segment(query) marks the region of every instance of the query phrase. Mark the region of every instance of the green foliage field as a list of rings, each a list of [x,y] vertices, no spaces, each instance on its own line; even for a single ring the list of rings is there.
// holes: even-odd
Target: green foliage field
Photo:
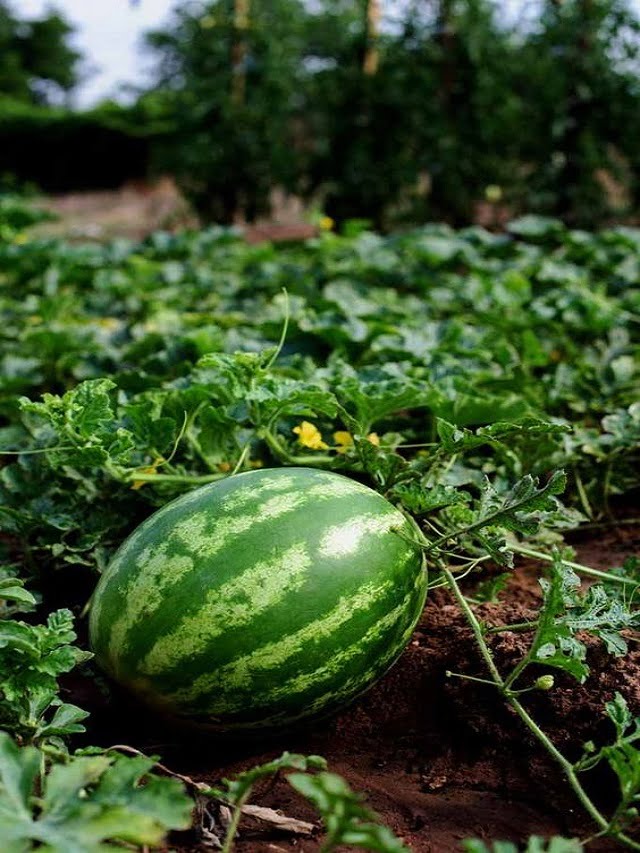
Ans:
[[[304,244],[247,246],[238,233],[218,228],[180,234],[156,233],[140,244],[77,245],[31,238],[14,202],[1,207],[0,288],[3,322],[0,332],[0,524],[2,531],[0,654],[1,663],[0,836],[6,850],[24,850],[37,840],[66,851],[72,836],[83,850],[97,850],[105,839],[142,845],[156,843],[167,829],[187,826],[190,806],[178,783],[154,775],[148,759],[85,750],[74,755],[72,737],[83,729],[86,714],[58,694],[58,678],[76,666],[87,666],[72,626],[96,577],[122,539],[156,508],[191,488],[254,467],[304,464],[342,472],[376,488],[415,520],[416,534],[433,572],[431,584],[450,586],[478,641],[491,683],[537,738],[524,693],[554,688],[553,672],[582,681],[590,677],[583,631],[595,637],[611,655],[623,657],[639,621],[633,592],[640,579],[636,560],[608,574],[577,564],[562,546],[562,531],[584,523],[607,523],[612,513],[633,505],[640,481],[640,231],[619,227],[592,233],[568,229],[557,220],[523,216],[503,234],[429,226],[386,237],[364,231],[343,236],[329,232]],[[640,775],[636,721],[621,695],[607,707],[614,744],[593,744],[577,762],[551,752],[601,833],[631,846]],[[462,577],[497,562],[508,573],[519,553],[531,554],[549,567],[541,581],[545,598],[526,655],[510,674],[497,671],[489,631],[477,620]],[[317,762],[283,757],[292,785],[318,807],[329,832],[326,851],[344,843],[387,852],[404,848],[377,825],[350,790]],[[620,805],[608,818],[581,788],[579,773],[607,761],[620,783]],[[229,802],[238,820],[254,783],[249,779],[195,794]],[[50,613],[53,588],[69,608]],[[500,584],[490,579],[480,597],[499,595]],[[549,849],[580,850],[557,839]],[[581,590],[580,574],[597,582]],[[12,823],[11,808],[20,808],[21,821]]]

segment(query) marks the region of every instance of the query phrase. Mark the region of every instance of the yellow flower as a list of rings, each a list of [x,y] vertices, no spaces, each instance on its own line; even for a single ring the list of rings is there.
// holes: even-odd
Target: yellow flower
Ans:
[[[143,475],[155,475],[159,466],[165,462],[164,457],[157,457],[153,462],[151,466],[139,469],[139,473]],[[133,490],[139,490],[148,482],[147,478],[142,480],[135,480],[130,488]]]
[[[111,330],[115,329],[119,327],[120,323],[117,318],[111,317],[102,317],[97,320],[97,324],[101,327],[106,329]]]
[[[16,245],[23,245],[27,243],[29,239],[28,235],[24,232],[18,232],[14,237],[12,242]]]
[[[485,196],[486,200],[490,203],[498,203],[502,198],[503,194],[502,189],[499,185],[492,184],[485,187]]]
[[[335,225],[335,221],[331,217],[327,216],[322,216],[319,221],[319,228],[323,231],[332,231]]]
[[[306,421],[302,421],[299,425],[293,428],[293,432],[298,435],[298,442],[303,446],[315,450],[328,449],[328,445],[322,440],[322,436],[316,426]]]
[[[354,442],[352,435],[347,431],[337,431],[332,435],[336,444],[336,452],[339,454],[345,454],[353,446]]]
[[[149,481],[145,480],[137,480],[132,483],[131,490],[140,490]],[[141,469],[140,473],[144,475],[150,475],[156,473],[156,467],[149,467]]]
[[[353,436],[347,431],[336,431],[333,435],[336,445],[335,449],[338,454],[345,454],[353,447],[354,443]],[[366,438],[370,443],[376,446],[380,446],[380,439],[377,433],[373,432],[367,435]]]

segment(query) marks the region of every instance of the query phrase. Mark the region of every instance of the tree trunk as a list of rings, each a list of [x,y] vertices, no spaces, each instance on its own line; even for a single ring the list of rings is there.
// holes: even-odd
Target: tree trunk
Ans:
[[[234,40],[232,47],[232,100],[235,105],[241,105],[245,102],[246,92],[246,68],[247,48],[246,33],[249,24],[250,8],[250,0],[234,0],[233,15]]]
[[[363,73],[368,76],[372,76],[376,74],[379,66],[379,35],[381,15],[381,0],[366,0],[365,5],[366,29],[366,42],[363,63]]]
[[[558,200],[555,212],[569,223],[576,224],[576,217],[580,218],[580,211],[576,209],[576,190],[595,178],[585,174],[586,163],[582,160],[581,151],[583,135],[588,124],[591,107],[589,96],[584,93],[582,87],[583,81],[589,77],[589,63],[595,37],[594,26],[594,10],[592,0],[580,0],[577,6],[579,17],[575,31],[575,41],[569,47],[571,85],[567,95],[566,112],[566,128],[562,142],[562,152],[566,159],[558,177]],[[553,0],[555,6],[560,14],[561,0]]]
[[[454,54],[456,38],[452,12],[452,0],[440,0],[437,19],[438,39],[442,52],[441,75],[441,98],[447,106],[455,85],[455,73]]]

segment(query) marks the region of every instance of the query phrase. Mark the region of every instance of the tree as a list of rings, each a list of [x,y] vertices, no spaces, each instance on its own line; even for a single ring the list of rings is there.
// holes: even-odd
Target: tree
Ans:
[[[163,158],[194,205],[204,219],[230,223],[240,214],[250,221],[269,209],[271,189],[277,185],[292,186],[297,178],[296,140],[297,86],[301,65],[302,37],[306,12],[300,0],[215,0],[202,5],[178,7],[169,28],[148,34],[147,41],[159,60],[155,99],[163,102],[166,114],[173,126]]]
[[[616,211],[637,209],[640,198],[640,99],[639,66],[640,24],[625,0],[541,0],[537,20],[523,25],[506,23],[498,0],[209,0],[180,5],[169,28],[148,37],[158,59],[157,87],[142,100],[173,129],[167,137],[164,160],[204,219],[231,223],[240,214],[250,220],[269,211],[270,193],[278,185],[320,204],[333,219],[366,218],[382,229],[404,222],[443,219],[460,225],[473,221],[479,201],[503,199],[512,211],[552,213],[576,224],[592,224]]]
[[[518,61],[510,29],[498,19],[499,6],[492,0],[435,0],[419,5],[405,24],[406,58],[400,59],[418,70],[404,72],[413,77],[407,98],[412,118],[411,134],[417,141],[420,169],[428,178],[428,191],[415,201],[413,215],[463,224],[473,219],[477,202],[484,198],[487,187],[495,185],[515,191],[518,184],[520,138],[528,132],[522,121],[523,105],[519,93],[513,88],[513,74]]]
[[[640,23],[628,4],[622,0],[546,0],[539,20],[522,47],[522,67],[528,70],[515,81],[527,106],[525,120],[530,135],[523,137],[522,161],[533,164],[529,181],[532,203],[541,210],[555,214],[574,224],[591,226],[605,217],[627,212],[637,204],[640,158],[637,141],[640,136]]]
[[[346,17],[348,4],[354,20],[342,20],[333,40],[325,39],[328,60],[324,71],[311,80],[307,115],[313,124],[315,154],[311,165],[312,187],[325,187],[325,208],[333,218],[366,217],[379,227],[391,227],[400,220],[446,219],[466,223],[473,217],[474,205],[490,184],[507,184],[515,175],[521,104],[512,87],[511,71],[515,62],[508,29],[499,26],[491,0],[444,0],[398,4],[394,23],[379,27],[376,43],[375,74],[368,73],[371,47],[371,21],[378,17],[378,6],[370,0],[341,5],[339,0],[325,0],[315,26],[321,33],[338,8]],[[366,62],[359,61],[363,44]]]
[[[25,21],[18,17],[9,3],[0,0],[0,94],[22,101],[34,103],[48,103],[70,92],[76,84],[80,54],[70,46],[69,41],[73,28],[62,15],[53,11],[38,19]]]

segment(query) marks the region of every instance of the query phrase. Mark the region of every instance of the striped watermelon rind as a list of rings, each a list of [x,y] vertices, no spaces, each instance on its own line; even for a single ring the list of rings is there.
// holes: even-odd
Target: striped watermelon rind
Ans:
[[[91,643],[99,664],[117,681],[164,712],[224,730],[279,727],[332,711],[363,692],[393,664],[408,642],[425,604],[427,578],[422,551],[413,541],[415,533],[410,522],[382,496],[362,484],[337,474],[304,468],[284,468],[243,473],[192,491],[167,505],[144,522],[122,545],[98,584],[93,600],[90,622]]]

